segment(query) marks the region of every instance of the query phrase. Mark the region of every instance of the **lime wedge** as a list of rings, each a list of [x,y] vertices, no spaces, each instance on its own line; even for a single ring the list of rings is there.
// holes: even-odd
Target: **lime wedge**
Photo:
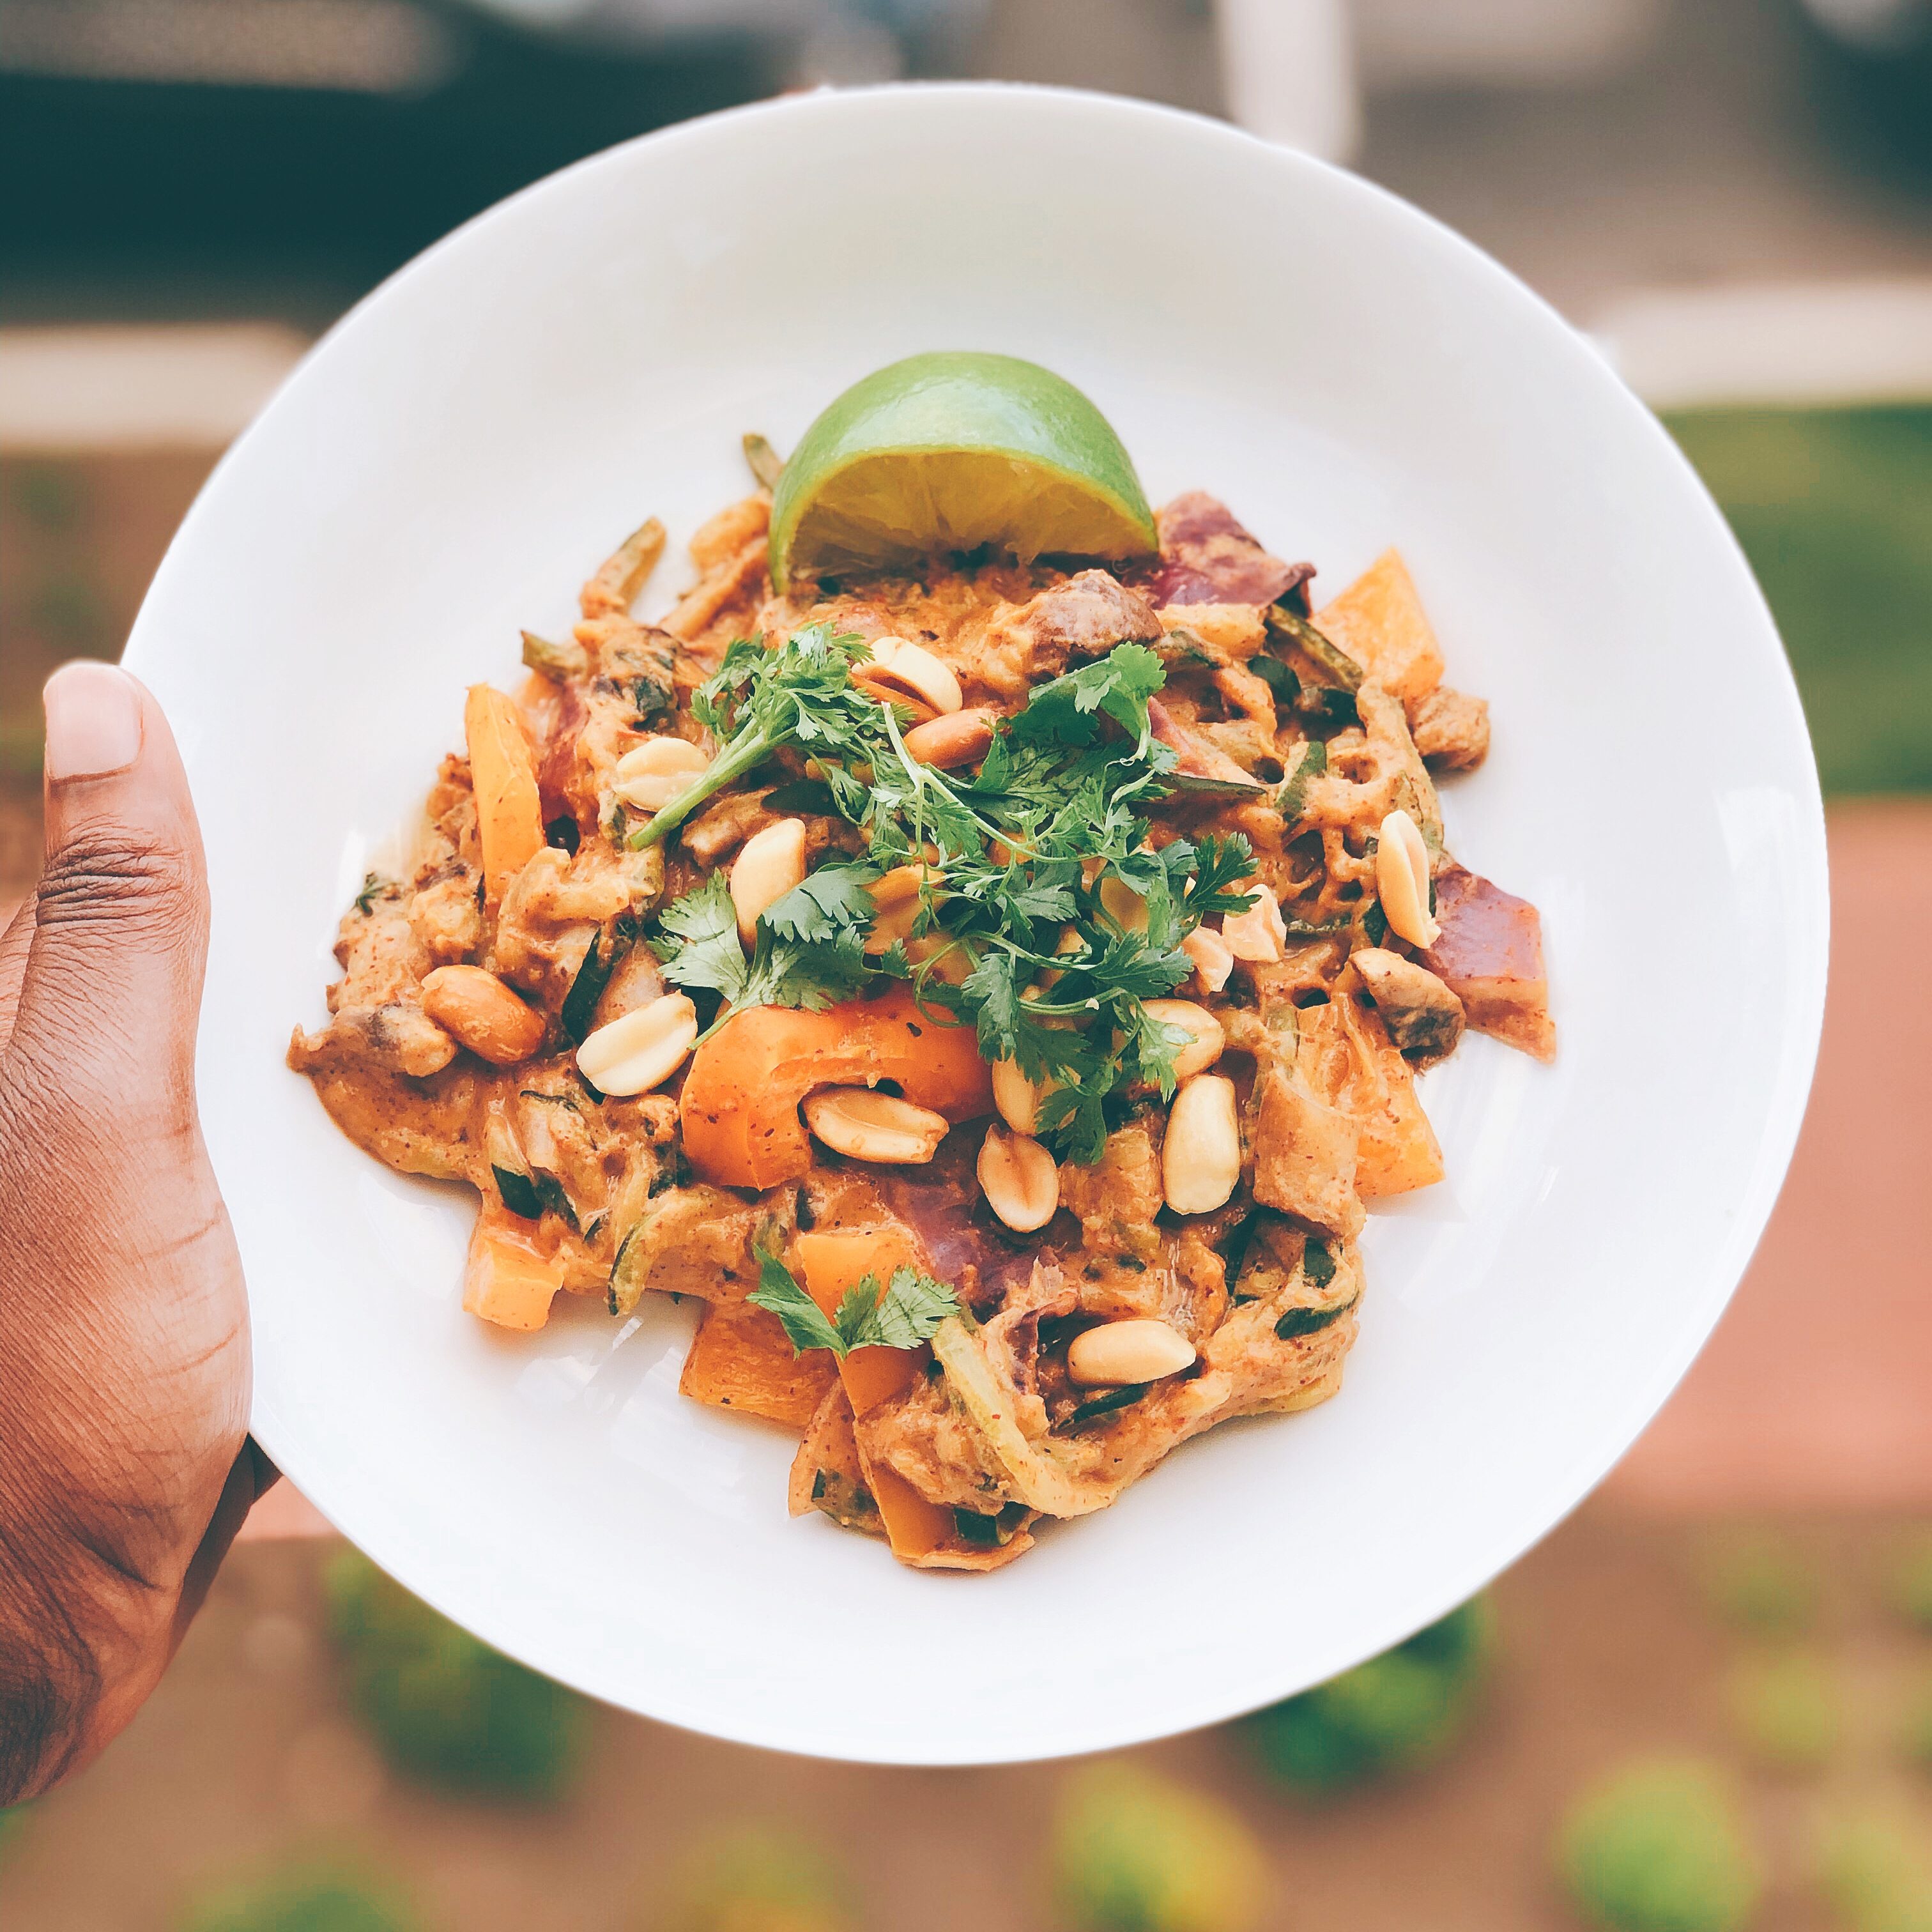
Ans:
[[[1028,361],[993,354],[950,351],[916,356],[879,369],[844,392],[814,422],[785,465],[773,496],[769,556],[774,587],[783,592],[791,580],[908,568],[931,558],[988,546],[1028,561],[1042,555],[1114,561],[1156,551],[1154,522],[1131,461],[1114,431],[1094,404],[1065,380]]]

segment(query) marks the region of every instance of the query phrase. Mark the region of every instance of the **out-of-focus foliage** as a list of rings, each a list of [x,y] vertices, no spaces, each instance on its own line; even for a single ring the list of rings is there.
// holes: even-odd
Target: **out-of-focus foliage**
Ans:
[[[3,1869],[9,1861],[27,1825],[30,1807],[22,1804],[0,1810],[0,1869]]]
[[[1418,1769],[1439,1760],[1463,1734],[1486,1677],[1493,1650],[1493,1619],[1487,1600],[1479,1597],[1394,1648],[1346,1673],[1245,1720],[1244,1728],[1265,1767],[1277,1778],[1311,1794],[1337,1791],[1382,1775]]]
[[[346,1666],[351,1700],[371,1728],[386,1760],[401,1774],[442,1789],[486,1795],[548,1800],[560,1795],[580,1762],[588,1708],[576,1694],[502,1656],[430,1610],[356,1552],[346,1551],[331,1564],[326,1578],[334,1636]]]
[[[848,1932],[855,1922],[851,1888],[844,1873],[826,1853],[802,1838],[770,1829],[747,1828],[704,1846],[688,1864],[670,1912],[652,1922],[659,1932]]]
[[[1932,1531],[1921,1530],[1901,1540],[1893,1553],[1886,1582],[1886,1597],[1891,1605],[1901,1617],[1921,1630],[1932,1631]]]
[[[1926,1676],[1906,1692],[1902,1700],[1895,1738],[1898,1749],[1922,1769],[1932,1772],[1932,1676]]]
[[[1705,1600],[1716,1614],[1733,1628],[1761,1636],[1790,1636],[1810,1629],[1817,1620],[1820,1592],[1818,1570],[1786,1537],[1766,1530],[1734,1528],[1714,1534],[1702,1549],[1697,1568]]]
[[[1786,1650],[1747,1658],[1734,1667],[1726,1685],[1728,1706],[1740,1738],[1755,1759],[1774,1770],[1798,1771],[1814,1769],[1829,1758],[1841,1735],[1844,1702],[1839,1685],[1824,1660],[1809,1651]]]
[[[314,1864],[308,1864],[250,1883],[220,1888],[199,1899],[177,1922],[181,1932],[417,1932],[420,1922],[398,1892],[358,1873]]]
[[[1557,1847],[1558,1870],[1576,1906],[1589,1920],[1614,1932],[1731,1932],[1750,1920],[1762,1890],[1760,1869],[1736,1802],[1718,1773],[1694,1761],[1660,1761],[1628,1766],[1587,1790],[1572,1805],[1561,1827]]]
[[[1121,1764],[1095,1767],[1070,1780],[1060,1808],[1053,1845],[1054,1900],[1065,1932],[1245,1932],[1256,1922],[1267,1892],[1267,1868],[1257,1843],[1239,1817],[1219,1801]]]
[[[1932,653],[1925,648],[1924,613],[1932,608],[1932,407],[1920,405],[1819,409],[1735,408],[1676,412],[1668,424],[1724,508],[1766,592],[1794,666],[1826,792],[1856,793],[1932,788]]]
[[[1815,1874],[1818,1888],[1842,1923],[1855,1932],[1932,1932],[1932,1870],[1922,1838],[1904,1818],[1888,1810],[1868,1808],[1828,1817],[1819,1833]]]

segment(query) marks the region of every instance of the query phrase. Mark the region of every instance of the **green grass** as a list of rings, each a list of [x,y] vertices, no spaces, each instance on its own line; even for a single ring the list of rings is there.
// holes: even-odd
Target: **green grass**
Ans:
[[[1793,664],[1828,794],[1932,790],[1932,404],[1830,409],[1730,408],[1674,412],[1665,420],[1728,516],[1772,605]]]

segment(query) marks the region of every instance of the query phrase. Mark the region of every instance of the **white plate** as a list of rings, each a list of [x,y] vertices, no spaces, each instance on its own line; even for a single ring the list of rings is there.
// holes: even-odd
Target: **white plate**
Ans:
[[[384,286],[319,346],[212,478],[158,576],[129,650],[181,729],[208,838],[217,921],[200,1056],[202,1109],[252,1288],[258,1437],[331,1520],[413,1590],[509,1653],[617,1705],[730,1738],[827,1756],[917,1763],[1009,1760],[1112,1746],[1223,1718],[1324,1679],[1446,1612],[1541,1537],[1610,1468],[1676,1384],[1726,1303],[1766,1219],[1799,1124],[1820,1023],[1828,924],[1821,807],[1798,704],[1764,605],[1715,510],[1662,431],[1579,338],[1498,267],[1418,213],[1358,180],[1211,122],[1121,100],[1047,91],[954,87],[792,98],[668,130],[565,172],[460,230]],[[784,448],[835,392],[879,363],[941,346],[995,349],[1039,359],[1085,388],[1120,430],[1154,501],[1197,485],[1219,494],[1278,554],[1315,558],[1331,592],[1392,542],[1409,558],[1459,686],[1493,700],[1496,749],[1481,772],[1445,788],[1452,848],[1544,910],[1563,1054],[1550,1070],[1479,1038],[1424,1088],[1450,1178],[1371,1222],[1363,1331],[1340,1398],[1308,1415],[1226,1428],[1178,1454],[1106,1514],[1054,1529],[1016,1567],[983,1579],[908,1572],[871,1541],[785,1514],[784,1436],[681,1401],[675,1387],[691,1312],[656,1303],[620,1329],[586,1304],[525,1342],[491,1335],[458,1306],[468,1197],[392,1177],[341,1137],[281,1058],[292,1024],[318,1022],[339,912],[458,734],[464,685],[517,676],[517,628],[564,629],[579,580],[647,512],[673,530],[662,596],[678,586],[682,538],[746,485],[738,437],[755,428]]]

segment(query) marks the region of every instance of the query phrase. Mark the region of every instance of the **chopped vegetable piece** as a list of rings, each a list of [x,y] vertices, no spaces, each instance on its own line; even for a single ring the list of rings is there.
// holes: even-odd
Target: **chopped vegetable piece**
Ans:
[[[1352,692],[1359,688],[1365,676],[1364,667],[1313,623],[1291,609],[1275,604],[1266,612],[1266,622],[1283,641],[1300,651],[1342,690]]]
[[[466,1269],[464,1304],[465,1310],[501,1328],[532,1331],[545,1325],[554,1296],[562,1286],[566,1268],[562,1258],[544,1254],[510,1219],[486,1202],[472,1234]]]
[[[1282,1340],[1295,1339],[1322,1331],[1352,1310],[1356,1305],[1355,1297],[1328,1307],[1292,1307],[1282,1314],[1276,1324],[1275,1334]]]
[[[556,682],[584,678],[589,672],[589,656],[582,646],[573,641],[554,642],[525,629],[522,633],[522,660],[527,668]]]
[[[765,490],[776,490],[785,465],[766,437],[756,433],[747,432],[742,437],[742,446],[746,463],[758,483]]]
[[[684,1151],[701,1174],[724,1185],[765,1188],[804,1175],[811,1163],[810,1147],[797,1110],[806,1094],[816,1086],[898,1082],[904,1098],[958,1123],[992,1111],[990,1070],[980,1057],[972,1030],[922,1011],[909,992],[896,989],[877,1000],[834,1006],[816,1013],[758,1006],[742,1012],[696,1048],[680,1098]]]
[[[1072,1411],[1062,1426],[1069,1428],[1078,1426],[1088,1421],[1132,1405],[1146,1394],[1150,1384],[1144,1383],[1120,1386],[1082,1402]]]
[[[1440,682],[1445,668],[1442,655],[1402,558],[1393,549],[1385,552],[1362,576],[1316,614],[1312,628],[1358,667],[1356,682],[1364,671],[1406,703],[1418,700]]]
[[[834,1362],[824,1354],[798,1352],[778,1318],[764,1307],[748,1301],[708,1304],[686,1358],[679,1384],[680,1394],[707,1405],[752,1414],[805,1431],[836,1373]]]
[[[493,905],[500,902],[508,884],[545,844],[534,759],[514,706],[509,698],[488,685],[470,688],[465,706],[465,725],[488,900]]]
[[[606,946],[602,933],[593,934],[589,947],[560,1011],[560,1023],[566,1036],[574,1043],[580,1046],[588,1033],[595,1011],[623,950],[614,939]]]
[[[868,1278],[905,1268],[920,1272],[920,1256],[910,1235],[900,1227],[803,1232],[797,1238],[796,1251],[806,1289],[823,1315],[833,1318],[850,1293]],[[864,1472],[895,1554],[905,1558],[930,1555],[957,1534],[951,1509],[928,1500],[892,1468],[868,1461]],[[910,1388],[925,1372],[931,1350],[923,1343],[910,1348],[880,1346],[859,1347],[840,1358],[839,1373],[856,1416],[862,1417],[877,1405]]]

